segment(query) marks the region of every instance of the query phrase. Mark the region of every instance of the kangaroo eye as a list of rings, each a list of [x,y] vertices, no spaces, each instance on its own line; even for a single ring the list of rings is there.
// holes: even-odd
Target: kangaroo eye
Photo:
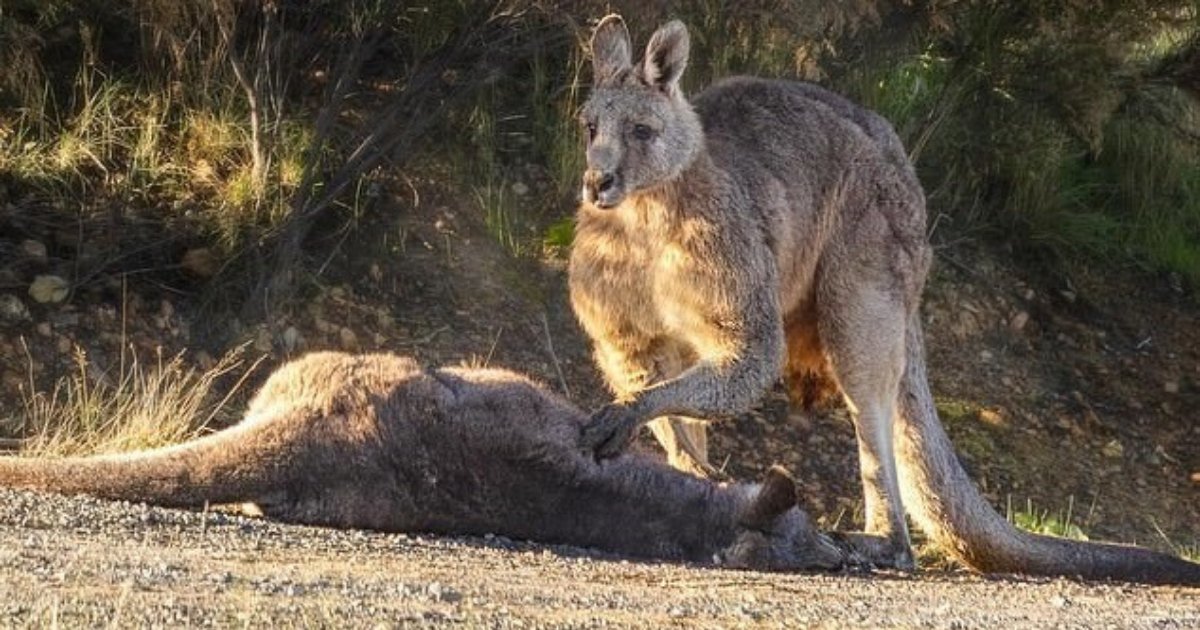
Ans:
[[[591,122],[587,122],[585,125],[588,135],[589,141],[594,140],[597,132],[597,127],[595,123]]]
[[[633,128],[633,134],[636,139],[644,141],[650,140],[654,137],[655,131],[649,126],[642,124],[635,124]]]

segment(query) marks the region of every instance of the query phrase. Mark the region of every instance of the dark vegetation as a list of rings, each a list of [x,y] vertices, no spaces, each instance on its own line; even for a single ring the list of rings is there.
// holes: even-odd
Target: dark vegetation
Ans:
[[[515,255],[540,254],[547,245],[566,245],[580,150],[573,115],[587,83],[583,53],[590,20],[604,13],[608,4],[526,0],[395,3],[353,0],[187,3],[5,0],[0,9],[0,194],[8,249],[25,237],[48,243],[56,255],[77,260],[72,288],[121,271],[175,275],[184,261],[188,285],[246,319],[262,318],[305,288],[306,242],[318,221],[335,233],[388,205],[376,203],[387,191],[401,194],[410,172],[437,173],[472,191],[488,228]],[[877,109],[894,122],[921,169],[937,230],[956,238],[983,234],[1056,262],[1144,266],[1200,281],[1200,109],[1200,46],[1196,2],[1175,0],[1039,2],[691,0],[673,3],[615,3],[635,28],[647,31],[669,16],[686,20],[696,41],[688,85],[696,90],[716,77],[742,72],[818,80]],[[507,186],[515,154],[543,169],[555,193],[517,201]]]

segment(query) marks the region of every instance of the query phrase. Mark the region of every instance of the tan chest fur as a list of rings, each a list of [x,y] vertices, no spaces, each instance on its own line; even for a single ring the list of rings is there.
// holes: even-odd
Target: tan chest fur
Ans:
[[[686,245],[677,230],[667,231],[660,227],[667,222],[655,219],[664,210],[654,202],[639,200],[639,206],[586,214],[581,218],[571,259],[571,296],[582,323],[592,337],[620,345],[657,341],[661,345],[672,342],[684,345],[695,354],[704,355],[706,347],[712,344],[714,320],[712,306],[724,291],[709,272],[714,263]]]

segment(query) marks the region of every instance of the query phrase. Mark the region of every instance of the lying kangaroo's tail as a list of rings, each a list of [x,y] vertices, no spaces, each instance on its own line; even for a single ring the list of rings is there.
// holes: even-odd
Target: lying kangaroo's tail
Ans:
[[[1134,546],[1076,541],[1029,533],[1018,529],[997,513],[980,494],[957,460],[953,447],[938,419],[926,378],[923,339],[919,320],[915,314],[910,320],[906,341],[906,366],[902,382],[896,453],[904,501],[915,521],[930,537],[970,567],[985,572],[1005,572],[1044,575],[1078,576],[1087,579],[1112,579],[1149,583],[1200,584],[1200,565],[1169,555]]]
[[[68,494],[85,494],[105,499],[135,501],[173,507],[198,507],[208,503],[213,504],[252,501],[288,486],[290,472],[284,447],[270,435],[276,427],[269,423],[241,425],[179,445],[152,450],[112,455],[53,459],[41,459],[18,457],[0,457],[0,486]]]

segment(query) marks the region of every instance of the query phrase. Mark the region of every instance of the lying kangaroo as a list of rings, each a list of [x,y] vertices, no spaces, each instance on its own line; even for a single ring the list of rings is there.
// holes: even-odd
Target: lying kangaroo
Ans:
[[[633,454],[599,463],[579,450],[578,439],[587,415],[524,377],[497,369],[443,369],[425,372],[411,359],[383,354],[314,353],[282,367],[270,377],[252,401],[241,424],[178,446],[128,454],[61,459],[0,458],[0,486],[76,494],[178,507],[250,502],[268,517],[296,523],[397,532],[500,535],[536,541],[586,546],[633,556],[768,570],[840,568],[852,559],[843,546],[816,530],[797,505],[795,485],[783,469],[772,468],[762,485],[717,485]]]
[[[693,421],[747,410],[782,373],[797,387],[813,374],[839,388],[855,421],[866,510],[866,535],[857,539],[863,552],[877,564],[911,568],[914,564],[904,510],[939,544],[976,570],[1156,581],[1200,582],[1200,565],[1133,547],[1074,542],[1020,532],[990,507],[964,473],[938,420],[926,380],[918,305],[931,258],[923,191],[898,137],[883,118],[811,84],[740,77],[719,82],[688,102],[678,85],[690,52],[687,30],[678,20],[669,23],[652,35],[641,62],[632,62],[630,37],[621,18],[611,15],[598,24],[592,40],[595,86],[580,115],[587,132],[587,163],[569,274],[571,301],[578,318],[594,342],[596,360],[618,399],[593,415],[582,440],[603,458],[621,452],[636,429],[648,421],[676,466],[705,471],[703,426]]]

